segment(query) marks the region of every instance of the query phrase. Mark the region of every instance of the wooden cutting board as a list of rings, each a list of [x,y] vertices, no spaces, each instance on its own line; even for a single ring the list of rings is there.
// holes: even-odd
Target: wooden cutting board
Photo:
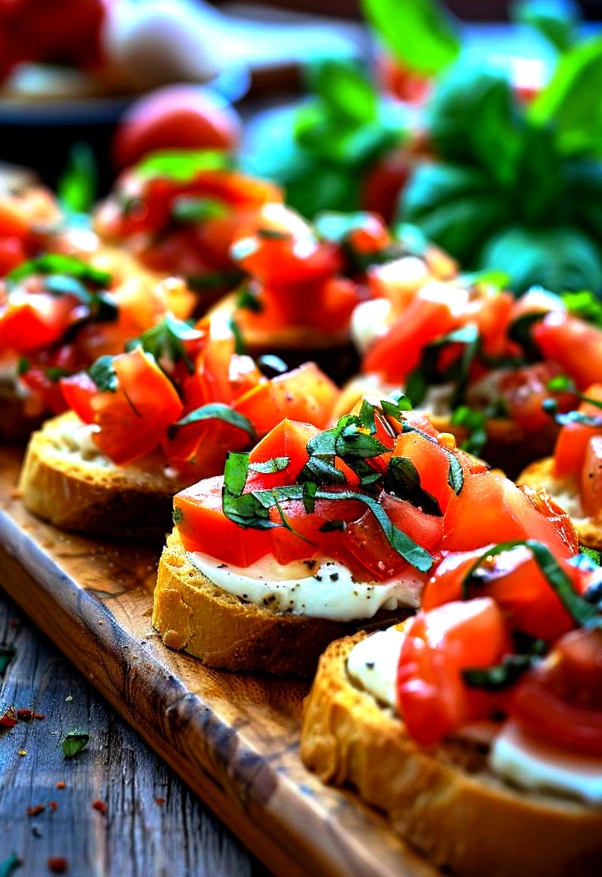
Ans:
[[[259,675],[239,675],[207,668],[189,656],[167,649],[151,625],[152,595],[159,552],[146,547],[132,547],[65,534],[25,512],[15,490],[21,455],[13,449],[0,448],[0,580],[6,591],[155,750],[275,874],[290,877],[436,877],[437,872],[390,831],[384,819],[362,806],[352,794],[324,787],[299,761],[298,747],[302,701],[309,687],[305,682]]]

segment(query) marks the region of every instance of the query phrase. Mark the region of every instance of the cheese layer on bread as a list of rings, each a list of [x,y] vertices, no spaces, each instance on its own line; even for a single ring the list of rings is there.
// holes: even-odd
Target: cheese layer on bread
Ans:
[[[347,567],[332,560],[296,562],[282,565],[272,558],[266,557],[249,567],[242,569],[227,565],[199,552],[189,552],[188,559],[199,571],[220,588],[248,602],[268,607],[274,611],[344,622],[373,617],[380,609],[393,610],[400,606],[417,608],[424,580],[411,569],[404,575],[383,583],[357,582]]]

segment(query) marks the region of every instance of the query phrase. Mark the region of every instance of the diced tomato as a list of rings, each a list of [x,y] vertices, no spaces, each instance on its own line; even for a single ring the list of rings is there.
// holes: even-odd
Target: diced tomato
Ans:
[[[491,557],[480,565],[478,583],[470,587],[468,597],[487,596],[495,599],[511,627],[530,635],[548,641],[553,641],[574,627],[573,620],[537,565],[530,550],[521,546]],[[423,593],[422,608],[427,611],[437,606],[463,598],[463,583],[475,561],[485,553],[487,546],[469,552],[451,553],[444,558],[430,577]],[[574,583],[575,589],[580,594],[584,584],[578,569],[564,561],[560,561],[562,568]]]
[[[503,292],[477,295],[469,301],[466,311],[466,319],[477,324],[481,340],[483,353],[487,356],[496,357],[504,354],[507,347],[507,331],[515,298],[510,292]]]
[[[15,236],[10,236],[6,237],[0,237],[0,276],[4,276],[26,260],[27,254],[22,240]]]
[[[546,660],[526,674],[517,687],[509,704],[510,715],[526,730],[535,736],[570,750],[598,757],[602,756],[602,632],[598,629],[580,629],[569,633],[560,639]]]
[[[509,650],[509,640],[501,611],[492,599],[485,597],[463,602],[453,602],[418,615],[406,622],[397,675],[397,692],[400,711],[409,734],[418,743],[425,746],[437,744],[445,737],[470,721],[486,718],[501,700],[480,690],[471,690],[464,683],[460,674],[463,669],[484,668],[497,665]]]
[[[266,204],[250,227],[242,229],[233,244],[232,253],[235,260],[243,269],[269,286],[286,288],[292,285],[298,286],[323,279],[342,270],[343,258],[339,247],[332,243],[319,241],[312,229],[296,212],[282,204]]]
[[[70,296],[54,296],[43,292],[32,294],[16,289],[8,298],[6,305],[0,311],[0,346],[16,350],[20,353],[27,354],[33,351],[50,346],[61,338],[72,321],[74,308],[78,302]]]
[[[549,382],[560,373],[559,367],[552,363],[537,363],[508,371],[501,377],[499,385],[500,394],[506,405],[509,417],[527,433],[533,433],[543,429],[551,429],[553,425],[550,416],[542,407],[545,399],[555,400],[558,412],[572,411],[577,406],[577,398],[574,393],[566,391],[557,392],[549,389]]]
[[[322,429],[328,425],[333,407],[338,397],[339,391],[335,384],[313,363],[306,363],[298,368],[260,384],[234,401],[233,407],[252,421],[259,436],[266,435],[277,423],[286,418],[310,423]]]
[[[174,498],[174,518],[185,549],[189,551],[199,551],[226,561],[230,564],[245,568],[272,551],[272,539],[270,530],[246,529],[233,522],[223,514],[222,507],[223,477],[215,477],[201,481],[178,493]]]
[[[94,411],[94,422],[101,428],[94,436],[94,440],[102,452],[119,465],[124,465],[152,451],[165,439],[167,428],[180,417],[183,407],[175,388],[150,355],[143,352],[142,348],[135,348],[132,352],[113,357],[113,367],[117,377],[118,387],[116,391],[104,391],[92,398],[91,405]]]
[[[590,438],[586,448],[580,483],[581,504],[585,515],[598,519],[602,514],[602,435],[595,435]]]
[[[450,469],[450,456],[438,442],[437,439],[412,430],[401,434],[396,439],[394,451],[394,456],[409,458],[418,471],[421,487],[436,499],[442,511],[446,509],[449,501],[454,492],[448,481]]]
[[[249,463],[261,463],[279,457],[287,457],[289,462],[285,469],[275,473],[262,473],[250,471],[248,479],[249,489],[265,489],[276,486],[296,483],[298,476],[309,458],[306,448],[309,441],[320,432],[315,426],[285,418],[264,436],[249,454]]]
[[[367,509],[361,518],[349,524],[342,535],[342,539],[358,565],[372,580],[383,581],[409,567],[408,563],[390,544],[381,526],[371,511]],[[426,514],[406,500],[399,499],[383,493],[380,498],[380,504],[394,525],[427,551],[432,551],[440,545],[442,533],[442,518]]]
[[[437,338],[450,332],[460,324],[460,317],[455,308],[452,297],[454,292],[453,288],[433,283],[423,288],[410,302],[385,336],[377,340],[364,357],[362,371],[379,373],[385,381],[394,382],[403,380],[419,363],[424,347]]]
[[[560,478],[571,478],[580,482],[590,439],[594,436],[602,433],[602,428],[576,422],[570,422],[562,426],[558,436],[554,452],[554,468],[556,476]],[[602,417],[602,410],[592,403],[582,401],[577,408],[579,412],[590,417]],[[602,384],[597,383],[586,388],[585,395],[590,398],[602,402]]]
[[[183,475],[189,476],[191,480],[211,477],[223,473],[228,453],[248,450],[252,443],[251,435],[243,429],[217,418],[193,422],[178,428],[173,437],[169,437],[161,443],[169,464],[175,468]]]
[[[575,549],[565,541],[567,536],[544,514],[532,504],[524,493],[507,478],[494,472],[476,475],[465,475],[463,486],[459,494],[450,498],[445,514],[442,549],[452,551],[468,551],[491,543],[492,536],[499,542],[532,538],[547,545],[557,558],[567,559],[575,553]]]
[[[271,531],[272,537],[272,550],[277,561],[284,564],[299,560],[310,559],[318,555],[345,563],[348,559],[345,542],[341,538],[341,530],[323,531],[323,527],[333,521],[353,521],[361,515],[365,507],[361,502],[352,500],[324,500],[320,499],[315,502],[314,512],[307,513],[302,500],[284,501],[280,504],[280,510],[273,508],[269,511],[272,522],[282,524],[281,511],[291,529],[284,526],[279,526]]]
[[[98,394],[98,389],[93,381],[86,372],[79,372],[79,373],[63,378],[59,382],[62,393],[67,406],[76,413],[79,418],[85,423],[89,424],[94,422],[95,413],[92,403],[92,399]]]
[[[541,321],[536,323],[532,329],[532,337],[541,351],[544,358],[558,363],[564,372],[570,376],[581,390],[600,380],[602,373],[602,331],[597,327],[569,314],[559,311],[552,311]]]

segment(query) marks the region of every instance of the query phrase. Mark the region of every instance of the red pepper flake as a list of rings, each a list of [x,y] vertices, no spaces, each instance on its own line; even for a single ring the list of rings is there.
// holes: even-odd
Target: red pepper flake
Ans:
[[[0,725],[10,728],[14,727],[18,721],[18,716],[16,711],[13,706],[9,706],[4,714],[0,718]]]
[[[95,800],[92,805],[93,809],[94,809],[103,814],[107,812],[107,807],[106,803],[100,800]]]
[[[49,802],[49,808],[54,811],[56,811],[58,808],[58,804],[56,801],[53,801]]]
[[[38,720],[42,720],[45,719],[45,714],[34,712],[32,715],[33,718]]]
[[[36,816],[42,813],[45,809],[45,805],[35,805],[27,809],[27,815],[31,817]]]
[[[66,858],[62,857],[53,857],[48,859],[47,863],[48,867],[53,873],[60,874],[66,873],[68,870],[68,863]]]
[[[60,790],[64,790],[66,787],[66,785],[64,781],[58,781],[56,784],[56,788]]]
[[[157,805],[161,805],[165,804],[166,799],[162,797],[157,797],[155,800]]]
[[[20,708],[16,710],[16,714],[18,719],[24,721],[30,721],[33,717],[33,710],[26,708]]]

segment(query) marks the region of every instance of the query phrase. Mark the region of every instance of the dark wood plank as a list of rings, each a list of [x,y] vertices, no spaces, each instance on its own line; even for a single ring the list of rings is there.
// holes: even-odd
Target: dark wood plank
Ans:
[[[324,787],[299,761],[298,746],[302,700],[309,687],[303,681],[228,673],[207,668],[191,657],[167,649],[151,627],[152,597],[158,551],[95,541],[58,532],[26,512],[14,490],[20,460],[0,448],[0,575],[7,591],[108,700],[233,831],[274,873],[288,877],[364,877],[433,877],[437,872],[389,830],[382,817],[362,806],[351,794]]]
[[[13,851],[24,863],[17,874],[47,874],[49,857],[66,858],[70,873],[82,877],[110,874],[126,877],[196,874],[200,877],[267,877],[268,873],[169,768],[113,710],[49,642],[38,633],[13,603],[0,592],[0,643],[16,650],[0,684],[0,715],[11,705],[41,713],[45,718],[19,722],[13,729],[0,731],[0,862]],[[65,758],[60,744],[66,733],[76,728],[90,731],[90,746],[70,760]],[[107,805],[106,814],[93,808],[95,800]],[[37,806],[45,807],[41,813],[28,816],[28,810]]]

